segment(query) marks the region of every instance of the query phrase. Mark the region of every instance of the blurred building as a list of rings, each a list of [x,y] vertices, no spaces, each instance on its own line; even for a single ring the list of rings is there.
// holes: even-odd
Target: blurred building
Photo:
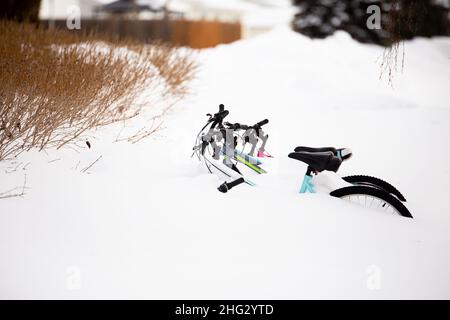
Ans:
[[[126,15],[130,14],[135,15],[139,18],[139,14],[143,12],[161,12],[164,8],[156,3],[152,1],[148,1],[142,2],[143,1],[123,0],[118,0],[98,6],[94,9],[97,16],[101,15],[105,18],[107,18],[111,15]]]
[[[250,37],[267,31],[278,25],[290,25],[296,9],[291,5],[291,0],[134,0],[41,0],[40,20],[57,20],[67,18],[74,6],[80,8],[81,19],[106,19],[119,16],[135,19],[161,19],[165,13],[188,20],[201,20],[238,23],[242,25],[242,37]]]
[[[40,17],[42,24],[65,29],[67,18],[73,17],[74,7],[80,15],[82,30],[87,31],[93,30],[123,37],[131,37],[146,41],[154,38],[196,48],[210,47],[222,43],[227,43],[241,39],[251,37],[269,31],[278,26],[289,26],[296,11],[290,0],[128,0],[42,0],[41,4]]]
[[[291,0],[169,0],[167,3],[169,9],[174,11],[181,12],[186,19],[231,22],[241,23],[242,29],[242,37],[251,37],[270,30],[275,27],[281,25],[290,25],[297,8],[292,6]]]
[[[41,6],[39,14],[39,18],[42,20],[52,20],[65,19],[73,12],[73,8],[77,8],[80,10],[81,18],[92,18],[95,14],[95,9],[100,5],[104,4],[105,1],[99,0],[41,0]]]

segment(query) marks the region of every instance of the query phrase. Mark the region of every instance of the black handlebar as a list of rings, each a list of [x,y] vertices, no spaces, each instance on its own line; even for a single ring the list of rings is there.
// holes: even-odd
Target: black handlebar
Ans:
[[[236,130],[246,130],[250,127],[249,126],[238,123],[232,123],[226,122],[225,124],[229,129]]]
[[[245,179],[242,177],[239,178],[229,183],[225,182],[217,188],[220,192],[225,193],[229,191],[232,188],[236,186],[245,182]]]
[[[261,121],[254,125],[253,128],[255,128],[255,129],[260,127],[264,125],[269,123],[269,120],[267,119],[265,119]]]
[[[215,113],[214,115],[208,114],[206,115],[210,117],[210,118],[208,122],[209,123],[213,122],[212,127],[213,128],[217,125],[222,128],[222,123],[224,119],[224,118],[228,116],[229,112],[228,110],[225,110],[225,106],[221,103],[219,106],[219,112]],[[245,125],[238,123],[234,123],[234,124],[227,122],[225,124],[229,129],[236,130],[244,130],[253,129],[255,129],[258,133],[262,126],[270,122],[269,121],[268,119],[265,119],[261,121],[252,126]]]
[[[245,125],[238,123],[232,123],[226,122],[225,124],[229,129],[236,130],[244,130],[253,129],[257,130],[261,128],[260,127],[270,122],[268,119],[265,119],[261,121],[252,126]]]
[[[221,122],[229,113],[229,111],[227,110],[224,110],[220,111],[218,113],[214,114],[213,118],[216,120]]]
[[[219,107],[219,112],[212,115],[208,113],[208,114],[206,115],[210,117],[208,121],[208,123],[214,122],[213,123],[211,127],[214,128],[218,123],[221,127],[223,121],[226,116],[228,116],[229,112],[228,110],[225,110],[225,108],[223,104],[220,104]]]

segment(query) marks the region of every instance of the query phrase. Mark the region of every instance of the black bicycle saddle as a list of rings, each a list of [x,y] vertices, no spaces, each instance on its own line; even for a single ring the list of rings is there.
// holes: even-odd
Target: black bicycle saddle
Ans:
[[[325,147],[317,148],[302,146],[297,146],[294,151],[297,152],[315,152],[313,153],[320,152],[333,152],[333,154],[336,154],[337,150],[336,148],[332,147]]]
[[[330,171],[337,172],[342,162],[342,160],[336,156],[334,154],[332,151],[318,152],[313,152],[301,151],[299,152],[295,152],[288,154],[289,158],[295,159],[301,161],[305,163],[313,170],[317,172],[325,171]]]
[[[342,159],[342,160],[346,160],[350,158],[352,156],[352,152],[350,149],[346,148],[340,148],[328,147],[316,148],[301,146],[299,146],[294,149],[295,152],[307,152],[314,153],[331,152],[336,156]]]

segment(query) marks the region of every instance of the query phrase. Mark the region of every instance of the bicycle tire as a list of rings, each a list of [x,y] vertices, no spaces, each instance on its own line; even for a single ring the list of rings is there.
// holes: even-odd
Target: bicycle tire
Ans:
[[[374,187],[355,185],[338,189],[331,192],[330,195],[339,198],[344,198],[348,196],[350,201],[352,195],[367,195],[375,199],[376,198],[380,200],[380,205],[384,200],[383,208],[387,202],[390,206],[396,210],[398,214],[404,217],[413,218],[412,214],[410,212],[399,199],[387,192],[383,190]],[[385,208],[388,209],[389,207]]]
[[[359,185],[365,185],[374,186],[382,189],[387,192],[396,196],[400,201],[405,202],[406,202],[406,199],[399,190],[389,183],[381,179],[375,177],[364,175],[353,175],[349,176],[343,177],[344,180],[349,183]]]

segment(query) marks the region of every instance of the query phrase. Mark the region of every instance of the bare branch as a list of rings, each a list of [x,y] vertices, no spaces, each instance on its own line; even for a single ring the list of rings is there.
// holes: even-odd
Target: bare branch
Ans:
[[[86,173],[87,171],[88,170],[102,158],[102,156],[99,157],[92,163],[87,167],[81,170],[81,172]]]

